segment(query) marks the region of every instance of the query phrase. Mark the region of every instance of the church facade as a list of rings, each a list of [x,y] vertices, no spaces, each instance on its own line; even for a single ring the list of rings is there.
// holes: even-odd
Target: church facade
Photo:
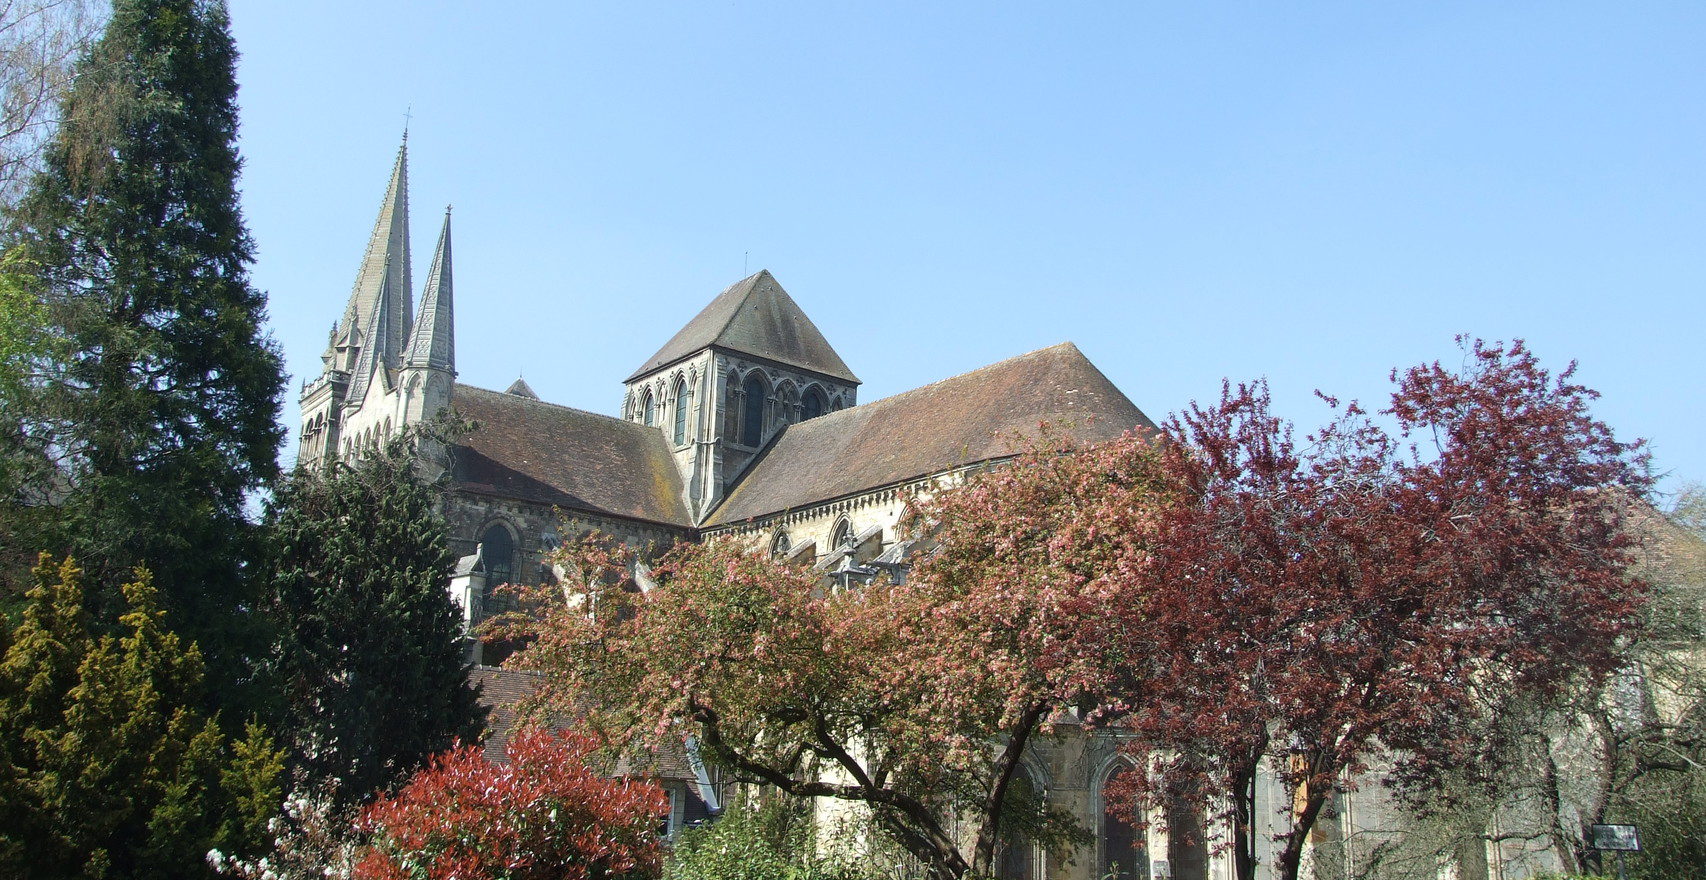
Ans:
[[[566,524],[599,529],[639,548],[661,548],[679,540],[736,539],[822,573],[827,586],[904,576],[911,544],[896,531],[911,492],[1009,457],[1011,437],[1051,421],[1090,443],[1153,427],[1152,421],[1069,342],[1036,351],[876,401],[861,403],[858,378],[777,279],[765,270],[729,285],[625,379],[621,413],[611,416],[542,401],[520,380],[501,392],[457,382],[451,220],[446,213],[418,303],[412,299],[406,145],[400,150],[347,306],[329,334],[321,375],[302,386],[299,462],[355,455],[405,427],[449,411],[479,426],[447,450],[449,540],[462,559],[450,585],[471,626],[489,611],[491,585],[551,578],[545,559]],[[1202,844],[1171,844],[1158,828],[1139,836],[1105,816],[1103,792],[1122,761],[1112,735],[1068,735],[1037,748],[1025,767],[1026,780],[1094,832],[1094,843],[1077,853],[1013,852],[1002,865],[1005,877],[1218,877],[1227,867]],[[717,807],[718,795],[702,765],[677,755],[665,780],[675,804],[673,826],[700,818]],[[510,700],[526,689],[500,670],[481,666],[487,696]],[[1278,788],[1264,796],[1266,808],[1288,803]]]

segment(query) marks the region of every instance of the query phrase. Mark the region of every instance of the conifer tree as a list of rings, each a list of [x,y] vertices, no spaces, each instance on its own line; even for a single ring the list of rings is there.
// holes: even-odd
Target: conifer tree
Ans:
[[[282,482],[269,511],[271,610],[282,632],[281,673],[300,760],[312,775],[337,779],[341,796],[355,800],[393,784],[459,739],[470,741],[480,733],[484,714],[468,681],[469,666],[458,612],[445,589],[455,559],[444,538],[446,527],[435,510],[436,492],[416,472],[413,435],[406,436],[354,464],[338,461],[299,471]]]
[[[20,207],[15,249],[49,315],[58,348],[31,384],[27,421],[15,434],[33,439],[32,449],[52,456],[49,486],[36,486],[27,506],[10,514],[44,521],[43,548],[74,555],[91,573],[94,608],[105,611],[123,604],[111,588],[141,564],[157,573],[174,620],[209,653],[221,693],[243,675],[246,645],[237,612],[246,602],[243,573],[255,536],[244,509],[248,494],[275,478],[282,433],[276,416],[283,382],[279,353],[262,330],[265,299],[247,280],[253,247],[239,211],[235,58],[225,7],[217,0],[118,0],[104,34],[79,64],[44,165]]]
[[[37,568],[20,625],[8,635],[0,676],[0,876],[41,878],[100,877],[188,877],[207,874],[208,849],[251,850],[261,844],[265,822],[279,807],[283,754],[257,724],[249,724],[241,740],[224,736],[215,720],[199,710],[206,671],[200,651],[169,630],[149,573],[140,569],[122,589],[126,604],[117,635],[94,636],[83,599],[82,573],[69,559],[55,566],[45,557]]]

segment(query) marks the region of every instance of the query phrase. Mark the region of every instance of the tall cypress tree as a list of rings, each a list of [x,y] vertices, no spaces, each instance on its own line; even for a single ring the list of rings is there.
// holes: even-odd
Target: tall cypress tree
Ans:
[[[105,33],[80,64],[44,167],[21,206],[17,243],[51,312],[62,350],[33,390],[42,396],[26,429],[54,459],[52,485],[38,488],[30,515],[49,522],[41,548],[75,556],[97,584],[121,583],[135,565],[155,571],[173,620],[208,653],[217,693],[243,677],[248,640],[240,611],[251,602],[244,572],[257,538],[244,513],[248,495],[276,478],[282,372],[279,354],[262,330],[266,300],[247,280],[253,247],[239,210],[235,57],[226,10],[220,0],[117,0]],[[92,597],[97,611],[110,611],[121,603],[112,593]]]
[[[455,559],[445,538],[446,526],[435,511],[436,493],[416,472],[413,434],[391,441],[386,448],[352,464],[338,461],[299,471],[283,481],[269,510],[271,609],[283,638],[278,654],[298,760],[315,776],[338,779],[340,796],[355,799],[392,784],[458,739],[471,742],[481,731],[484,713],[468,680],[469,668],[458,612],[445,589]]]

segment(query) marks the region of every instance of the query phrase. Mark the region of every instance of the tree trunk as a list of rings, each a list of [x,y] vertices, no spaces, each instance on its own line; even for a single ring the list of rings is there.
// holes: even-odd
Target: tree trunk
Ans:
[[[1031,735],[1049,710],[1049,703],[1043,702],[1032,707],[1015,723],[996,765],[997,776],[983,806],[984,814],[975,843],[971,868],[974,874],[981,877],[992,874],[999,840],[1001,820],[1005,812],[1006,797],[1013,778],[1018,771],[1021,758]]]
[[[1279,880],[1296,880],[1301,866],[1301,858],[1308,843],[1310,834],[1319,816],[1330,789],[1325,786],[1308,786],[1304,793],[1302,808],[1294,817],[1293,827],[1284,838],[1285,844],[1275,859],[1275,877]]]
[[[1459,880],[1488,880],[1489,870],[1487,852],[1487,841],[1483,835],[1464,835],[1459,842],[1453,855]]]
[[[1256,842],[1255,814],[1256,810],[1256,787],[1258,760],[1239,769],[1232,775],[1233,825],[1232,833],[1235,877],[1239,880],[1255,880],[1256,866],[1255,846]]]

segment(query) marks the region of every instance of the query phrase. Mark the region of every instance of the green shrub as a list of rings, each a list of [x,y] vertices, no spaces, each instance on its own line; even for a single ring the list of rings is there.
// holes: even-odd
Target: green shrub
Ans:
[[[683,832],[666,862],[664,880],[872,880],[890,875],[872,868],[868,860],[858,860],[833,852],[845,847],[819,846],[806,804],[773,794],[762,797],[747,797],[732,801],[720,820]]]

